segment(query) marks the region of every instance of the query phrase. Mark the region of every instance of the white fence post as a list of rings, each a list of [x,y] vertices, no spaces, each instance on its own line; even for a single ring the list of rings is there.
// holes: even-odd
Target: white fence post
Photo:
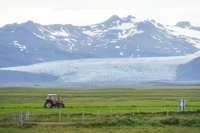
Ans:
[[[26,118],[28,121],[29,117],[29,110],[27,110],[26,114]]]
[[[82,119],[82,123],[84,123],[84,114],[83,112]]]
[[[24,114],[23,116],[24,112],[22,110],[20,116],[19,114],[20,118],[20,124],[23,124],[23,120]]]
[[[59,121],[60,123],[61,115],[61,111],[59,111]]]
[[[22,111],[19,115],[20,124],[22,124]]]

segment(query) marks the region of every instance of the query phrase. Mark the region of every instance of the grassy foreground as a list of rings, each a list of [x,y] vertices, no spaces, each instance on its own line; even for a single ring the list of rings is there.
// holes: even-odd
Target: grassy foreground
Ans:
[[[0,132],[55,132],[53,131],[62,132],[124,132],[193,132],[200,132],[200,86],[180,86],[166,87],[146,87],[114,88],[43,88],[21,87],[10,87],[0,88]],[[71,122],[74,123],[69,125],[63,124],[53,125],[49,124],[41,125],[21,125],[17,123],[10,123],[6,124],[6,116],[9,114],[19,113],[22,111],[28,111],[32,114],[37,114],[37,120],[39,123],[46,122]],[[50,109],[42,108],[46,99],[46,94],[56,94],[60,95],[60,100],[64,101],[66,108],[61,109],[55,108]],[[186,111],[182,112],[178,112],[178,99],[186,99]],[[84,123],[82,123],[82,115],[84,111]],[[59,120],[59,112],[62,114]]]

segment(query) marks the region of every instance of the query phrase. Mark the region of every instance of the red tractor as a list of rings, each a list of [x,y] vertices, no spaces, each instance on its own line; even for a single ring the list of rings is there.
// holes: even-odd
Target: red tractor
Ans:
[[[63,103],[63,101],[59,101],[59,97],[57,102],[56,95],[57,94],[47,94],[47,98],[45,103],[44,106],[46,108],[52,108],[54,105],[54,107],[63,108],[65,107]]]

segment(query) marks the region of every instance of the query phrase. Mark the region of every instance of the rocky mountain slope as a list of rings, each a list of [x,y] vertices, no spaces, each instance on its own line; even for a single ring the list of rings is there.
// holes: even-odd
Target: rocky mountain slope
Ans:
[[[189,62],[185,64],[179,65],[177,68],[177,76],[176,80],[181,81],[200,81],[200,57],[199,57],[197,58],[196,58]]]

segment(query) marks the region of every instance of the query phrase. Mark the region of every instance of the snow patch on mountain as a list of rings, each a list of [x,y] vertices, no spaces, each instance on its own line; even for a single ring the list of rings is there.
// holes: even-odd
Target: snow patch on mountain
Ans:
[[[121,46],[116,46],[114,47],[119,49],[120,47]]]
[[[97,34],[101,31],[97,32],[99,31],[95,31],[87,30],[88,31],[84,30],[83,33],[89,35],[90,36],[94,36],[99,35]]]
[[[38,35],[37,34],[33,32],[33,33],[35,36],[40,38],[46,40],[45,37]]]
[[[130,28],[132,29],[126,30],[121,31],[123,32],[119,32],[118,37],[120,39],[121,39],[133,36],[136,34],[140,34],[144,32],[142,30],[138,31],[137,29]]]
[[[180,36],[187,36],[188,37],[200,39],[200,32],[192,29],[187,28],[189,27],[183,28],[171,26],[167,26],[168,30],[169,28],[169,33],[170,31],[173,35]]]
[[[136,28],[136,25],[133,23],[123,23],[120,25],[119,26],[119,21],[117,21],[118,23],[118,25],[108,29],[118,29],[123,30],[132,28]]]
[[[23,51],[27,49],[25,45],[22,45],[17,42],[19,41],[13,41],[13,44],[21,50],[19,51]]]

